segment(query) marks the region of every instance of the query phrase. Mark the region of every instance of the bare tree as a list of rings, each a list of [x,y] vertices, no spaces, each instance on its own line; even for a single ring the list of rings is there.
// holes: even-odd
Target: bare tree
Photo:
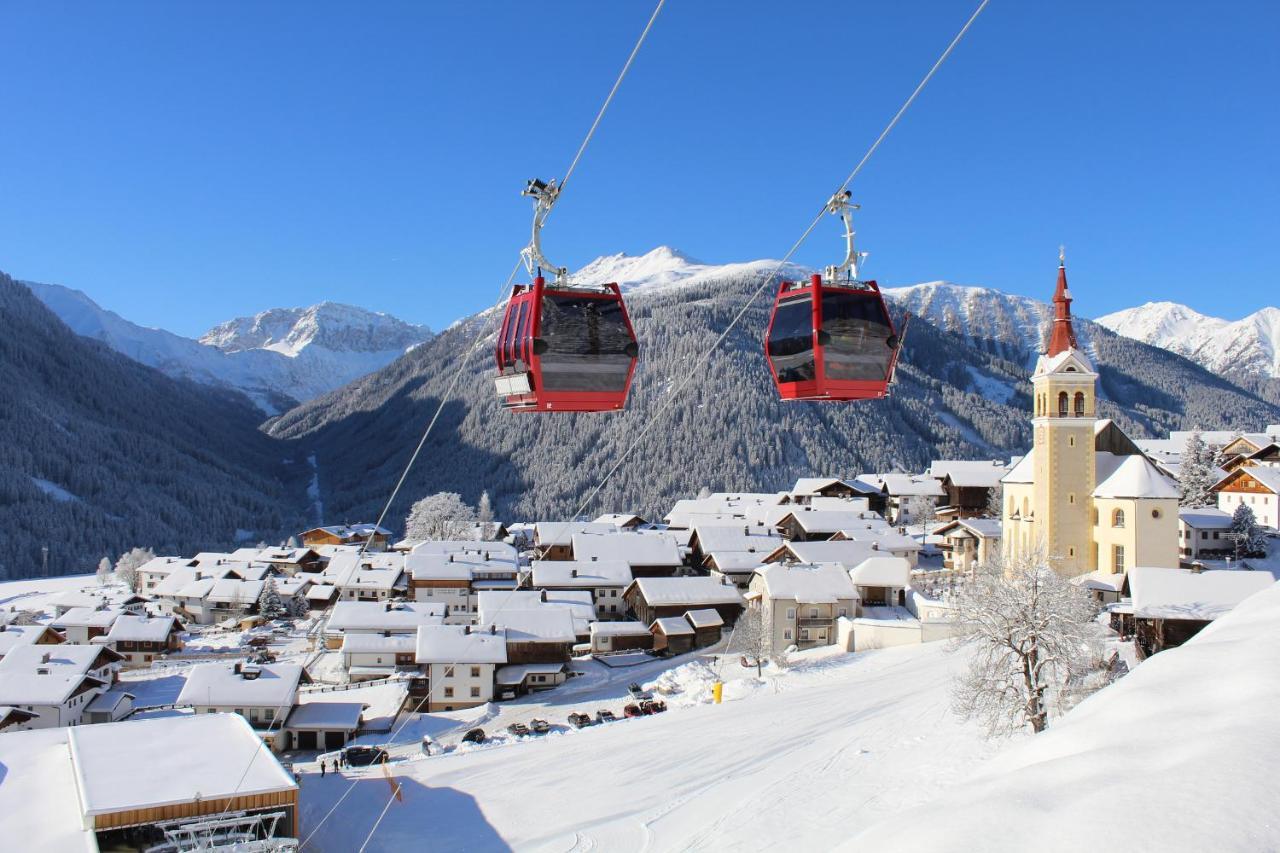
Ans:
[[[782,663],[785,659],[785,652],[781,657],[775,650],[773,638],[765,621],[761,607],[755,606],[746,609],[736,622],[725,654],[738,653],[745,666],[755,666],[758,677],[762,675],[764,665],[771,661]]]
[[[988,489],[987,500],[984,511],[984,516],[998,519],[1003,517],[1003,486],[999,484]]]
[[[441,492],[421,499],[413,505],[405,523],[405,534],[408,539],[441,540],[462,539],[470,534],[476,523],[476,511],[463,502],[459,494],[450,492]]]
[[[496,531],[494,523],[494,516],[488,491],[484,491],[479,501],[476,513],[480,539],[484,541],[492,540]]]
[[[112,565],[110,559],[104,556],[99,563],[96,572],[96,580],[100,586],[105,586],[109,582]]]
[[[137,573],[138,568],[155,558],[155,554],[149,549],[136,547],[121,555],[115,566],[115,572],[117,581],[124,584],[130,591],[135,593],[139,591],[140,579]]]
[[[1096,607],[1086,592],[1052,570],[1043,555],[1034,553],[979,567],[973,579],[956,592],[953,614],[962,627],[955,644],[973,649],[973,658],[966,672],[959,676],[953,689],[953,709],[963,717],[983,722],[991,736],[1008,734],[1029,726],[1037,733],[1048,727],[1051,707],[1059,711],[1063,688],[1069,683],[1076,683],[1098,658],[1093,649],[1097,634],[1092,622]]]

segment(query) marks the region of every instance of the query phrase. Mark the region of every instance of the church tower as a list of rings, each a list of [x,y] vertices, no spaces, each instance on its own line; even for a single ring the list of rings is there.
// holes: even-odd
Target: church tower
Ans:
[[[1079,348],[1071,321],[1071,296],[1067,286],[1064,254],[1060,252],[1060,264],[1053,302],[1054,314],[1047,350],[1038,360],[1032,380],[1033,390],[1033,490],[1035,547],[1040,548],[1058,572],[1070,576],[1092,571],[1092,493],[1096,485],[1095,458],[1096,385],[1097,375],[1087,355]]]

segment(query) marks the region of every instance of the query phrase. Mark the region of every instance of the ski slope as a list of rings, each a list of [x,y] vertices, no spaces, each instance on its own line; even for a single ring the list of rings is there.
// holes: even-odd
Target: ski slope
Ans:
[[[994,751],[977,727],[957,721],[948,708],[950,677],[964,659],[937,644],[875,651],[858,655],[807,654],[790,672],[749,689],[735,682],[727,693],[744,697],[721,705],[693,704],[699,697],[674,697],[669,713],[491,747],[394,763],[389,771],[402,785],[402,801],[392,801],[368,849],[566,850],[742,850],[787,849],[827,849],[888,812],[917,804],[965,778],[973,765]],[[304,838],[353,783],[351,793],[305,848],[313,852],[358,850],[391,797],[390,781],[376,771],[349,771],[352,777],[303,773],[302,799]],[[621,687],[612,703],[536,704],[538,714],[561,724],[570,711],[622,706]],[[503,705],[505,715],[519,706]],[[726,666],[743,672],[735,660]]]

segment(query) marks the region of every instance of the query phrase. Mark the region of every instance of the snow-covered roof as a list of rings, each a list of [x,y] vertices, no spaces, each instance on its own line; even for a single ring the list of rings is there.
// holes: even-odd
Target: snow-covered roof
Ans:
[[[287,718],[284,728],[299,730],[324,731],[356,731],[359,727],[364,705],[358,702],[309,702],[297,705]]]
[[[257,602],[265,585],[265,581],[257,580],[237,580],[229,578],[224,578],[214,582],[208,591],[203,597],[207,602],[251,605]]]
[[[843,529],[837,533],[845,540],[871,544],[879,550],[897,553],[902,552],[916,552],[923,549],[921,543],[909,535],[899,532],[887,527],[880,527]]]
[[[1268,572],[1256,572],[1237,570],[1212,570],[1199,573],[1184,569],[1137,566],[1128,571],[1135,616],[1142,618],[1183,619],[1206,621],[1215,619],[1230,611],[1239,602],[1275,583],[1275,578]]]
[[[508,639],[513,642],[539,642],[572,643],[578,635],[577,624],[582,623],[585,632],[587,619],[575,620],[572,607],[551,603],[528,605],[524,609],[504,608],[480,619],[480,630],[485,630],[487,626],[496,624],[500,630],[505,629]]]
[[[305,596],[308,600],[317,601],[330,601],[337,592],[337,588],[331,584],[314,584],[306,588]]]
[[[171,556],[157,556],[138,567],[137,572],[151,574],[169,574],[175,569],[189,565],[190,558]]]
[[[592,638],[607,636],[635,636],[648,635],[651,631],[642,623],[634,621],[597,621],[590,624],[590,634]]]
[[[964,488],[991,487],[998,485],[1002,477],[1009,472],[1011,466],[998,460],[989,461],[959,460],[933,460],[928,470],[929,476],[939,480],[944,480],[949,477],[956,486]]]
[[[618,532],[618,528],[611,523],[580,522],[574,521],[553,521],[549,522],[536,522],[535,527],[535,537],[538,545],[544,547],[555,545],[570,545],[575,535],[582,533],[613,534]]]
[[[118,686],[97,695],[86,707],[87,712],[112,712],[127,700],[132,702],[136,697]]]
[[[858,597],[848,571],[837,563],[807,564],[774,563],[757,570],[757,576],[763,582],[768,598],[793,600],[800,604],[830,604],[840,600],[850,600]]]
[[[719,627],[724,625],[723,617],[716,609],[695,609],[685,612],[685,618],[695,629]]]
[[[296,699],[303,668],[300,664],[278,663],[257,665],[258,675],[253,678],[245,678],[243,674],[235,672],[234,665],[229,663],[207,663],[194,666],[189,672],[176,704],[196,706],[288,708]]]
[[[947,494],[938,480],[926,475],[918,476],[895,472],[880,474],[862,474],[857,477],[858,481],[895,497],[917,496],[942,497]]]
[[[98,644],[74,644],[65,643],[53,645],[24,645],[14,648],[0,660],[0,681],[21,674],[34,674],[39,670],[46,670],[53,674],[64,674],[83,675],[90,671],[123,660],[117,653]]]
[[[1272,493],[1280,495],[1280,468],[1263,465],[1252,465],[1239,468],[1227,475],[1213,487],[1215,491],[1232,491],[1228,486],[1246,478],[1251,478]]]
[[[850,576],[855,586],[886,587],[905,587],[909,585],[910,577],[910,564],[905,558],[895,557],[872,557],[865,560],[850,570]]]
[[[1006,484],[1030,484],[1034,482],[1035,465],[1034,460],[1034,448],[1032,448],[1014,464],[1008,473],[999,482]]]
[[[1076,372],[1083,376],[1088,376],[1094,374],[1094,369],[1090,360],[1083,350],[1073,347],[1051,356],[1044,354],[1040,355],[1037,360],[1034,373],[1038,375],[1059,372]]]
[[[598,524],[608,524],[620,528],[633,526],[646,523],[645,519],[639,515],[627,513],[606,513],[595,519],[593,523]]]
[[[534,674],[556,675],[564,671],[565,667],[564,663],[527,663],[499,667],[495,672],[495,682],[500,685],[513,686],[522,684],[529,675]]]
[[[651,606],[734,604],[743,605],[743,598],[734,586],[721,583],[711,577],[674,577],[670,578],[638,578],[633,585]]]
[[[936,535],[946,536],[954,531],[964,530],[977,537],[981,538],[998,539],[1002,537],[1002,523],[1000,519],[980,518],[959,518],[941,525],[932,532]]]
[[[117,608],[98,609],[90,607],[73,607],[61,616],[54,619],[50,624],[55,628],[62,629],[69,627],[88,627],[109,628],[124,611]]]
[[[31,669],[0,672],[0,705],[60,705],[73,695],[83,690],[109,687],[107,681],[64,667],[50,670],[47,674],[40,674]],[[94,649],[101,648],[96,646],[85,646]]]
[[[334,604],[326,625],[326,632],[376,631],[381,630],[411,632],[421,625],[439,624],[445,617],[446,607],[443,603],[429,602],[375,602],[341,601]]]
[[[1142,455],[1132,455],[1125,458],[1110,476],[1100,482],[1092,494],[1096,498],[1155,499],[1176,499],[1180,497],[1178,485],[1165,476],[1149,461]]]
[[[704,554],[723,554],[729,552],[741,552],[757,554],[762,557],[773,551],[783,541],[781,536],[764,528],[754,526],[745,521],[738,524],[728,525],[721,522],[710,524],[699,523],[693,530],[698,540],[700,551]]]
[[[1199,508],[1181,508],[1178,513],[1179,520],[1189,527],[1196,529],[1227,529],[1231,527],[1232,521],[1232,515],[1215,507],[1201,507]]]
[[[324,526],[311,530],[305,531],[303,535],[320,531],[334,536],[341,539],[348,539],[356,537],[367,537],[373,535],[391,536],[391,531],[372,523],[355,523],[357,524]]]
[[[28,625],[24,626],[11,624],[0,627],[0,658],[6,656],[14,649],[23,646],[35,644],[39,640],[47,635],[54,637],[58,636],[48,625]]]
[[[503,664],[507,662],[506,632],[500,628],[492,631],[488,628],[481,629],[460,625],[431,625],[418,628],[415,661],[420,664],[441,663],[473,664],[486,663]]]
[[[119,641],[164,643],[174,628],[177,620],[172,616],[158,616],[125,614],[120,616],[113,624],[107,636],[108,641],[114,643]]]
[[[626,562],[630,566],[679,566],[683,562],[679,548],[674,539],[664,533],[648,534],[633,532],[616,532],[609,534],[578,533],[572,537],[572,547],[575,561],[603,561],[610,560]]]
[[[808,507],[793,507],[792,511],[779,520],[778,524],[784,523],[787,518],[793,518],[806,533],[834,533],[846,529],[856,529],[862,526],[861,512],[853,510],[838,511],[822,510],[815,510]]]
[[[730,552],[718,552],[707,555],[706,561],[713,561],[717,570],[723,572],[744,573],[753,571],[762,564],[764,558],[767,554],[728,551]]]
[[[604,560],[542,561],[536,560],[531,563],[533,587],[579,587],[588,588],[616,586],[625,587],[633,580],[631,566],[625,560]]]
[[[666,636],[687,635],[693,635],[695,630],[684,617],[665,617],[654,620],[651,625],[651,631],[660,632]]]
[[[1124,572],[1111,573],[1100,570],[1093,571],[1071,578],[1071,582],[1087,589],[1118,593],[1122,591],[1126,576]]]
[[[837,478],[808,477],[798,479],[792,489],[790,494],[803,496],[818,495],[821,490],[835,486],[841,486],[858,491],[860,487],[854,483]]]
[[[390,654],[414,652],[416,647],[416,632],[410,633],[406,632],[385,636],[375,633],[351,633],[345,634],[342,641],[341,650],[344,654],[361,653],[385,653]]]
[[[839,563],[848,568],[852,568],[877,553],[878,549],[873,542],[844,540],[807,541],[788,541],[768,557],[773,561],[790,558],[797,562],[814,564],[823,563]]]

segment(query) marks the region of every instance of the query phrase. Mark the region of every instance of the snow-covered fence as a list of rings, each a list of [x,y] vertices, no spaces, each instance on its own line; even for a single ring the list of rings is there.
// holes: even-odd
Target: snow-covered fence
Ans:
[[[340,684],[318,685],[304,685],[298,689],[303,693],[320,693],[337,692],[376,686],[387,684],[393,682],[404,680],[404,676],[398,675],[387,676],[387,677]]]

